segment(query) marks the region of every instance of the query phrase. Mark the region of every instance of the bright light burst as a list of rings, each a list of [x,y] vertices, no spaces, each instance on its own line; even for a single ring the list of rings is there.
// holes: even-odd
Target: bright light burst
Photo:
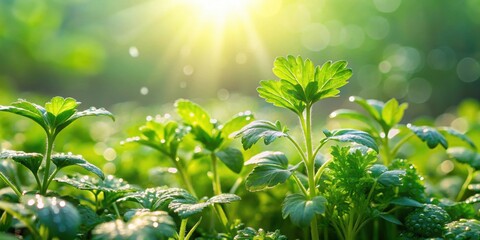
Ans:
[[[243,15],[252,5],[253,1],[251,0],[190,0],[192,5],[197,8],[199,12],[202,19],[218,23],[223,22],[229,18],[236,18]]]

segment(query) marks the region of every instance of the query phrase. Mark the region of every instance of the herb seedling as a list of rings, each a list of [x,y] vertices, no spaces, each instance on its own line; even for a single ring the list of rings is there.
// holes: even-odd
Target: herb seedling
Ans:
[[[279,138],[287,138],[297,151],[302,161],[294,166],[290,166],[287,156],[281,152],[263,152],[253,157],[245,163],[255,165],[253,170],[247,177],[246,182],[247,190],[256,191],[267,189],[284,182],[290,178],[294,180],[301,192],[288,195],[283,202],[282,213],[284,218],[290,216],[291,221],[296,225],[304,227],[310,225],[311,239],[319,239],[317,215],[325,212],[326,197],[320,195],[317,186],[328,163],[324,163],[320,168],[316,168],[316,157],[323,146],[329,141],[352,142],[377,150],[375,140],[366,132],[350,129],[343,129],[330,131],[324,130],[325,138],[321,139],[318,145],[314,147],[312,127],[312,108],[315,103],[326,98],[336,97],[339,92],[339,88],[345,85],[352,74],[345,61],[327,62],[321,66],[314,66],[313,62],[308,59],[304,61],[301,57],[288,56],[277,58],[274,63],[273,72],[280,80],[264,80],[260,82],[260,86],[257,90],[262,98],[275,106],[288,109],[298,117],[303,133],[303,146],[288,133],[288,128],[284,126],[278,121],[274,123],[263,120],[258,120],[251,123],[238,132],[235,136],[242,137],[243,149],[248,149],[263,137],[265,144],[269,144]],[[300,164],[304,164],[307,182],[305,187],[297,175]]]

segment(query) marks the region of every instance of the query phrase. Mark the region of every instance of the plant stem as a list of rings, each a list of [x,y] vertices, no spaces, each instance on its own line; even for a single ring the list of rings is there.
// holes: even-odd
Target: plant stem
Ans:
[[[468,187],[468,186],[472,180],[474,176],[475,171],[472,167],[468,167],[468,173],[467,177],[458,194],[456,200],[458,202],[463,198],[466,191]]]
[[[197,222],[190,230],[187,235],[186,234],[185,240],[189,240],[191,236],[192,236],[196,229],[200,224],[202,220],[202,217],[200,217],[200,218]]]
[[[307,173],[309,189],[308,199],[312,199],[316,197],[316,193],[315,170],[315,157],[313,154],[312,140],[311,117],[312,108],[311,105],[307,104],[304,116],[299,116],[302,126],[304,134],[306,151],[306,155],[307,161],[305,162]],[[317,222],[316,214],[312,220],[310,224],[311,232],[311,240],[318,240],[319,238]]]
[[[58,168],[56,168],[52,174],[50,176],[47,183],[47,186],[49,186],[51,182],[56,175],[60,169]]]
[[[298,186],[304,195],[307,196],[309,195],[308,191],[305,188],[301,182],[295,174],[290,175],[292,176],[295,182]]]
[[[114,202],[113,201],[112,205],[114,209],[118,219],[121,219],[122,218],[119,211],[117,204]]]
[[[408,140],[414,136],[414,133],[411,133],[409,134],[400,140],[391,151],[391,155],[394,157],[396,156],[399,150],[403,145],[404,144],[407,142],[408,142]]]
[[[47,144],[46,148],[45,159],[45,164],[46,162],[44,176],[41,193],[43,195],[45,195],[47,191],[48,187],[48,181],[50,173],[51,157],[52,152],[53,148],[53,143],[55,139],[55,135],[47,134],[46,144]]]
[[[191,183],[187,172],[185,168],[184,167],[183,160],[178,157],[174,158],[171,159],[174,163],[183,182],[189,192],[195,197],[197,197],[197,195]]]
[[[217,158],[214,152],[213,152],[209,155],[211,155],[212,164],[213,182],[212,180],[214,196],[215,195],[219,195],[222,193],[221,188],[220,175],[219,177],[217,166]]]
[[[392,156],[390,151],[388,135],[389,131],[386,131],[385,134],[384,138],[382,138],[383,145],[384,149],[383,153],[384,157],[384,165],[388,167],[392,159]]]
[[[184,240],[185,238],[186,229],[188,221],[188,218],[184,219],[182,219],[180,227],[179,232],[178,240]]]
[[[0,179],[2,179],[15,193],[19,198],[23,195],[22,194],[18,188],[1,172],[0,173]]]

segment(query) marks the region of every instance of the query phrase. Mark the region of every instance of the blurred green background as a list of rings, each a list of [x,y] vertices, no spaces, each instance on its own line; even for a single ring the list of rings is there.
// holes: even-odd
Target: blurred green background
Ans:
[[[173,101],[180,97],[196,99],[215,98],[226,101],[234,94],[255,96],[259,80],[273,78],[271,67],[275,57],[290,54],[312,59],[318,65],[327,60],[347,59],[354,72],[351,83],[342,89],[343,100],[350,95],[386,100],[393,97],[410,102],[410,112],[413,116],[419,113],[434,116],[459,103],[464,98],[480,98],[480,0],[447,1],[357,0],[328,1],[324,0],[223,0],[75,0],[71,1],[51,0],[1,0],[0,5],[0,83],[3,88],[18,92],[14,97],[24,97],[33,92],[49,96],[71,96],[87,104],[107,107],[117,103],[133,101],[143,104],[159,104]]]

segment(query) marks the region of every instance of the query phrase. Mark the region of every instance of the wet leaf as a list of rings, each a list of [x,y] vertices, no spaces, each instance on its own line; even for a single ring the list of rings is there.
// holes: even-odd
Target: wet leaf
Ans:
[[[152,211],[161,210],[166,210],[171,201],[180,199],[185,202],[192,203],[196,203],[197,199],[192,195],[184,189],[176,188],[156,187],[158,188],[148,188],[142,191],[138,191],[127,195],[117,201],[133,201],[139,203],[143,207]]]
[[[271,188],[279,184],[283,183],[292,175],[296,168],[288,166],[288,160],[285,155],[281,152],[273,152],[267,151],[259,154],[253,157],[244,164],[246,165],[255,164],[257,165],[252,171],[246,178],[245,185],[249,191],[259,191]]]
[[[78,212],[74,206],[68,202],[56,197],[45,197],[38,195],[26,195],[21,200],[25,207],[35,214],[38,227],[44,227],[48,229],[48,234],[50,238],[56,237],[60,239],[73,239],[79,230],[81,218]]]
[[[247,111],[239,113],[232,118],[226,122],[225,122],[221,128],[223,138],[225,139],[234,137],[233,133],[240,130],[241,129],[248,124],[254,120],[254,118],[253,114],[249,111]]]
[[[175,106],[178,114],[186,124],[195,127],[197,126],[207,133],[211,133],[214,126],[211,121],[211,118],[207,112],[199,105],[188,100],[184,99],[180,99],[175,102]]]
[[[172,218],[166,212],[162,211],[149,212],[145,211],[138,211],[126,222],[117,219],[117,220],[100,224],[93,231],[93,240],[113,240],[111,239],[120,240],[143,239],[167,239],[174,236],[176,232],[175,228],[175,224]]]
[[[37,173],[43,159],[43,155],[38,153],[26,153],[22,151],[8,151],[8,150],[0,153],[0,159],[11,159],[18,163],[22,164],[35,174]]]
[[[429,148],[434,148],[439,144],[443,146],[446,150],[448,148],[448,144],[447,141],[443,135],[438,131],[434,128],[427,126],[416,126],[409,124],[406,126],[415,133],[414,134],[418,137],[424,142],[426,142]]]
[[[85,169],[90,172],[95,174],[101,178],[102,179],[106,178],[105,177],[103,173],[99,168],[85,160],[81,155],[61,154],[56,154],[51,157],[52,162],[60,169],[70,166],[79,166]]]
[[[241,200],[241,198],[234,194],[221,194],[213,197],[209,199],[204,202],[200,202],[192,201],[192,199],[175,199],[170,203],[168,207],[176,213],[183,219],[187,218],[195,214],[202,212],[204,208],[205,208],[214,204],[224,204],[233,202]]]
[[[403,170],[390,170],[382,173],[377,179],[377,181],[381,184],[386,187],[397,186],[402,185],[402,177],[407,173]]]

